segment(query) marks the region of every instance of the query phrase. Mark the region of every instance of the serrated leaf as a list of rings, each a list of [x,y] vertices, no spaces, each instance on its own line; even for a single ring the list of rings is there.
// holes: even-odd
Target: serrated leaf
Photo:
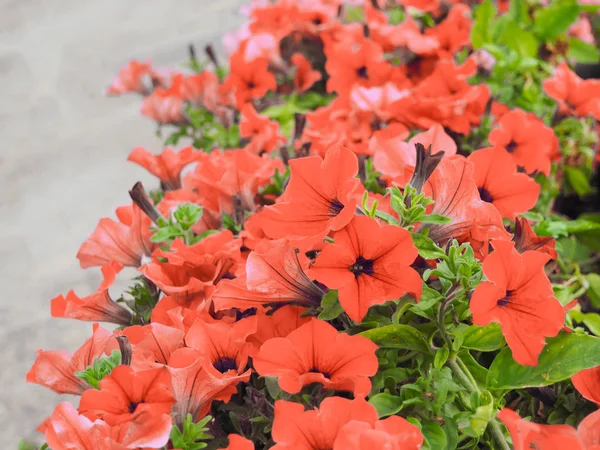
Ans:
[[[545,347],[539,357],[538,366],[523,366],[513,360],[511,350],[507,347],[500,352],[493,361],[488,373],[487,384],[490,389],[518,389],[528,387],[538,387],[550,385],[567,379],[582,370],[600,365],[600,338],[581,334],[561,332],[558,336],[548,339]]]

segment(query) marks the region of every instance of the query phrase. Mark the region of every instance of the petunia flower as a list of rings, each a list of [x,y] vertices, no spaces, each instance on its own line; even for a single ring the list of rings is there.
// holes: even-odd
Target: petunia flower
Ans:
[[[584,370],[578,373],[571,378],[573,384],[579,393],[585,398],[590,401],[600,405],[600,366]]]
[[[424,439],[419,428],[412,424],[402,417],[396,416],[391,416],[386,419],[376,421],[374,424],[360,421],[351,421],[341,428],[335,441],[333,450],[371,450],[375,449],[398,450],[420,450]]]
[[[470,306],[474,324],[483,326],[493,322],[499,323],[516,362],[523,365],[536,366],[539,355],[545,345],[545,338],[557,335],[564,325],[564,311],[560,303],[554,296],[551,284],[544,271],[544,266],[550,259],[549,255],[535,251],[517,252],[512,241],[492,241],[494,251],[487,256],[483,263],[483,271],[489,281],[485,281],[479,284],[472,295]]]
[[[348,149],[340,145],[335,145],[328,150],[324,160],[315,156],[290,160],[291,178],[280,202],[272,206],[265,207],[259,215],[261,225],[265,233],[272,238],[303,239],[312,238],[316,241],[322,239],[330,230],[337,231],[344,227],[354,215],[357,204],[354,194],[361,188],[360,180],[355,178],[358,171],[358,161],[356,156]]]
[[[503,408],[499,413],[497,417],[505,424],[511,434],[514,450],[545,449],[555,449],[586,450],[577,433],[576,429],[568,425],[542,425],[521,419],[517,413],[507,408]]]
[[[329,244],[323,249],[310,269],[311,276],[331,289],[338,289],[340,302],[344,310],[354,321],[361,321],[370,306],[399,298],[407,292],[418,300],[422,290],[422,280],[418,273],[410,266],[419,255],[409,232],[400,227],[387,225],[380,226],[375,219],[364,216],[355,216],[349,224],[334,235],[335,244]]]
[[[51,300],[51,317],[70,318],[80,320],[98,322],[108,322],[120,325],[131,325],[132,313],[111,299],[109,292],[109,287],[114,283],[116,275],[122,268],[120,264],[111,262],[101,268],[104,278],[96,293],[90,295],[82,298],[78,297],[72,290],[67,293],[67,296],[60,295]]]
[[[140,108],[141,114],[154,120],[159,123],[178,125],[185,123],[186,121],[183,113],[184,109],[184,78],[182,74],[178,74],[173,77],[171,84],[168,88],[159,87],[150,95],[145,97]]]
[[[425,35],[436,39],[439,44],[439,48],[436,54],[441,58],[451,58],[459,51],[470,44],[470,39],[471,21],[469,17],[471,16],[471,10],[468,5],[460,3],[455,3],[451,8],[444,20],[436,26],[429,28],[425,30]]]
[[[516,161],[517,165],[523,168],[528,174],[537,171],[549,175],[552,160],[556,159],[560,154],[558,150],[559,142],[552,128],[548,127],[536,116],[519,109],[515,109],[505,114],[499,119],[497,128],[493,129],[489,135],[489,142],[494,146],[504,147]]]
[[[111,84],[106,90],[106,94],[111,95],[118,95],[131,92],[147,95],[152,88],[153,78],[156,79],[157,77],[152,68],[150,62],[141,62],[132,60],[124,67],[119,70],[119,72]]]
[[[251,103],[247,103],[240,111],[241,116],[239,128],[241,137],[248,138],[250,141],[246,148],[253,154],[259,155],[265,152],[269,153],[277,149],[286,139],[280,133],[280,126],[278,122],[272,120],[267,117],[256,112],[255,108]],[[263,158],[260,163],[266,163],[267,160]],[[278,169],[284,170],[283,166]],[[250,170],[245,171],[250,173]]]
[[[79,411],[91,420],[101,419],[110,425],[118,425],[125,422],[129,422],[143,413],[148,413],[156,415],[170,414],[174,399],[171,389],[171,377],[169,371],[163,367],[146,370],[136,371],[128,365],[121,365],[114,368],[111,373],[103,378],[99,383],[100,389],[89,389],[82,394]]]
[[[185,336],[186,345],[198,351],[205,361],[209,370],[213,370],[216,376],[231,372],[236,375],[249,376],[252,370],[246,370],[251,346],[247,341],[248,336],[256,332],[256,316],[250,319],[239,321],[231,324],[223,322],[208,323],[200,318],[195,321]]]
[[[221,88],[221,92],[228,90],[232,90],[235,94],[237,107],[241,109],[245,103],[252,99],[264,97],[269,90],[275,90],[277,87],[275,76],[268,69],[268,61],[262,57],[251,62],[246,61],[242,49],[240,49],[230,56],[230,71]]]
[[[580,439],[584,446],[585,450],[600,450],[600,408],[584,418],[578,426],[577,431]]]
[[[159,179],[167,189],[172,190],[177,189],[181,187],[181,182],[180,175],[185,166],[191,163],[197,159],[197,154],[191,146],[187,146],[177,151],[170,147],[166,147],[161,154],[157,155],[152,154],[142,147],[136,147],[129,155],[128,160],[135,163],[144,168]]]
[[[254,444],[249,440],[240,435],[234,434],[228,434],[229,445],[222,450],[254,450],[255,448]]]
[[[236,385],[240,382],[247,382],[250,377],[249,372],[239,376],[234,370],[217,377],[213,371],[207,370],[207,363],[198,351],[190,348],[181,348],[172,354],[169,360],[168,369],[172,377],[172,387],[176,402],[172,410],[177,413],[176,421],[180,426],[187,414],[191,414],[196,422],[206,415],[213,400],[221,400],[227,403],[233,394],[237,392]]]
[[[173,327],[167,326],[157,322],[155,322],[142,326],[131,326],[122,331],[122,334],[126,336],[132,346],[132,356],[131,367],[137,370],[152,368],[167,364],[170,357],[176,350],[184,346],[184,331]]]
[[[513,240],[515,243],[515,249],[522,254],[523,252],[533,250],[548,254],[552,259],[556,259],[557,255],[555,248],[556,240],[549,236],[537,236],[526,218],[515,218],[515,226]]]
[[[108,218],[102,218],[94,231],[81,246],[77,254],[81,267],[86,268],[96,266],[103,266],[113,261],[124,266],[139,267],[144,257],[150,257],[157,244],[150,242],[151,233],[150,228],[151,221],[136,204],[119,207],[116,211],[118,222]]]
[[[74,354],[64,351],[38,351],[36,360],[26,376],[27,382],[36,383],[48,388],[59,394],[67,394],[80,395],[91,386],[84,380],[75,376],[75,372],[83,371],[92,364],[94,360],[117,349],[118,345],[112,333],[96,324],[93,324],[93,334]]]
[[[540,193],[541,186],[525,173],[518,172],[516,160],[503,148],[495,147],[474,151],[467,159],[474,164],[474,174],[475,182],[478,188],[481,200],[493,204],[504,218],[514,220],[517,213],[523,213],[529,211],[535,205]]]
[[[327,322],[314,319],[291,332],[286,338],[273,338],[265,342],[257,355],[253,357],[253,364],[257,372],[263,376],[278,376],[279,386],[286,392],[297,393],[305,386],[312,383],[320,383],[327,389],[353,392],[355,396],[366,396],[371,388],[370,378],[377,372],[378,363],[375,353],[377,346],[369,340],[361,336],[351,336],[339,332]]]
[[[326,398],[322,401],[319,408],[305,411],[302,404],[279,400],[275,402],[272,436],[276,444],[271,450],[314,450],[333,449],[337,437],[344,425],[350,422],[365,422],[372,425],[377,421],[377,413],[374,407],[362,399],[350,400],[336,396]]]
[[[263,247],[250,253],[246,262],[246,272],[245,277],[240,277],[234,280],[222,280],[212,295],[214,306],[217,311],[231,308],[238,308],[242,310],[263,305],[295,304],[315,307],[319,305],[324,293],[308,278],[299,262],[295,248],[288,243],[283,241],[263,251]]]
[[[323,77],[320,72],[316,70],[313,70],[311,63],[302,53],[295,53],[291,58],[291,63],[296,67],[296,71],[294,75],[294,86],[298,92],[303,92],[309,89]]]
[[[552,98],[558,102],[559,110],[563,115],[574,115],[578,117],[591,116],[600,121],[600,81],[596,80],[582,80],[576,73],[571,70],[566,62],[562,62],[556,69],[552,77],[544,80],[543,87],[548,96]]]
[[[280,337],[285,338],[293,331],[312,320],[310,316],[301,314],[307,310],[302,307],[290,305],[286,305],[277,309],[272,315],[268,315],[264,310],[257,310],[257,323],[256,332],[249,337],[248,342],[252,344],[256,351],[260,350],[261,345],[268,340],[273,338]]]

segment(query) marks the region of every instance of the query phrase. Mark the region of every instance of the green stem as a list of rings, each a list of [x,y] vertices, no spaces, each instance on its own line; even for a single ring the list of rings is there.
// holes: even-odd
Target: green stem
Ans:
[[[503,450],[511,450],[509,445],[503,433],[497,420],[493,419],[488,423],[488,427],[494,439],[499,446]]]
[[[470,392],[475,392],[480,393],[480,392],[477,386],[471,382],[472,376],[467,376],[465,372],[461,368],[458,363],[456,357],[451,357],[447,362],[457,378],[458,378],[466,389]]]

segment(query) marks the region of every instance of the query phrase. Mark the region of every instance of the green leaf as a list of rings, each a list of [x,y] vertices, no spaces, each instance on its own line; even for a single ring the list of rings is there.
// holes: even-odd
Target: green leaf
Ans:
[[[531,19],[529,15],[528,6],[526,0],[510,0],[509,9],[507,15],[514,23],[518,23],[527,26],[531,24]]]
[[[600,61],[600,52],[598,48],[593,44],[587,43],[577,38],[571,37],[568,41],[568,48],[567,57],[576,61],[580,63],[596,63]]]
[[[429,214],[431,215],[426,215],[421,219],[421,223],[432,224],[447,224],[451,222],[452,220],[448,217],[437,214]]]
[[[94,389],[99,389],[99,383],[103,378],[111,373],[114,368],[121,364],[121,360],[122,356],[120,350],[113,350],[110,356],[104,356],[97,358],[83,371],[79,371],[74,373],[75,376],[89,383]]]
[[[578,168],[569,166],[565,166],[564,169],[567,182],[570,187],[581,197],[593,192],[592,188],[590,186],[588,177],[584,174],[582,170]]]
[[[588,296],[595,308],[600,308],[600,275],[595,273],[585,274],[585,280],[589,283],[589,287],[587,293]]]
[[[338,299],[338,290],[331,290],[324,296],[321,302],[321,306],[322,310],[318,316],[319,319],[324,320],[332,320],[338,317],[343,311],[343,309]]]
[[[567,31],[571,24],[577,20],[580,12],[580,7],[576,0],[558,0],[552,2],[549,6],[538,9],[534,16],[534,22],[533,29],[535,34],[543,41],[551,41],[562,35]]]
[[[600,365],[600,338],[581,334],[561,332],[558,336],[548,339],[545,347],[539,357],[538,366],[523,366],[514,361],[511,355],[511,350],[507,347],[498,354],[490,367],[487,379],[489,389],[518,389],[528,387],[538,387],[550,385],[567,379],[582,370]]]
[[[508,22],[501,36],[500,40],[511,49],[516,51],[520,55],[524,57],[534,57],[537,55],[539,44],[534,34],[528,31],[521,29],[518,23],[514,22]]]
[[[434,359],[434,367],[438,369],[441,369],[444,365],[448,359],[450,352],[450,351],[446,345],[444,345],[436,351]]]
[[[380,418],[388,416],[395,414],[402,409],[403,400],[399,396],[395,396],[387,393],[380,393],[373,396],[369,399],[369,403],[373,405],[376,409]]]
[[[359,334],[370,339],[381,348],[394,348],[414,350],[422,352],[429,352],[429,347],[423,335],[418,330],[411,326],[399,324],[397,325],[389,325],[368,330]]]
[[[490,420],[494,419],[494,398],[487,390],[481,393],[479,400],[479,405],[476,409],[474,414],[469,417],[469,422],[471,430],[473,431],[476,437],[481,436],[485,431]]]
[[[419,233],[412,233],[413,242],[415,246],[419,250],[419,255],[425,259],[435,259],[444,258],[445,254],[443,250],[438,246],[427,236],[423,234]]]
[[[439,450],[447,448],[447,438],[445,433],[441,426],[438,423],[430,421],[423,421],[421,430],[423,435],[425,439],[426,448],[429,448],[431,450]]]
[[[471,40],[473,48],[477,49],[482,47],[484,43],[492,42],[490,30],[492,29],[492,23],[498,11],[492,0],[484,0],[477,8],[475,15],[475,17],[471,31]]]
[[[568,312],[573,320],[584,324],[590,331],[592,333],[597,336],[600,336],[600,314],[596,313],[584,313],[580,311],[572,310]]]
[[[505,343],[500,325],[496,323],[492,323],[484,327],[472,325],[465,329],[463,333],[464,340],[462,346],[462,347],[474,350],[488,352],[497,350],[503,347]]]

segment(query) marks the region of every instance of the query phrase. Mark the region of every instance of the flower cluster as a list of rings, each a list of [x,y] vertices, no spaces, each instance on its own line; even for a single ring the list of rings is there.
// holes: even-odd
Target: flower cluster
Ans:
[[[248,23],[225,39],[230,61],[222,66],[211,46],[206,48],[207,61],[201,61],[191,45],[188,70],[165,71],[135,60],[120,71],[107,94],[137,93],[142,96],[141,114],[157,122],[166,146],[159,156],[137,147],[127,158],[156,176],[160,187],[148,192],[139,182],[130,190],[131,203],[116,209],[116,219],[103,218],[76,255],[83,268],[100,268],[105,279],[95,292],[81,296],[72,291],[51,300],[51,316],[94,322],[92,336],[74,353],[41,350],[26,379],[57,392],[81,396],[77,407],[61,402],[39,428],[51,449],[229,449],[324,450],[497,448],[600,449],[600,278],[596,274],[600,217],[588,211],[595,201],[592,177],[597,161],[597,122],[600,118],[600,81],[580,79],[567,62],[594,57],[593,9],[568,0],[476,4],[434,0],[255,0],[246,9]],[[128,290],[117,296],[109,291],[125,266],[139,273]],[[568,204],[575,199],[586,214],[576,217]],[[97,322],[115,324],[115,331],[100,327]]]

